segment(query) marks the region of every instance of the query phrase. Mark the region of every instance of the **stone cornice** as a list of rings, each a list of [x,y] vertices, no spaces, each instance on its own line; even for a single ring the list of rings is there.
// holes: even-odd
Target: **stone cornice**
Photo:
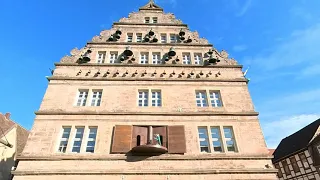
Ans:
[[[272,159],[272,156],[264,155],[263,154],[259,155],[243,155],[245,154],[240,155],[236,153],[231,155],[227,154],[197,155],[182,155],[172,156],[174,155],[167,156],[169,155],[155,156],[150,157],[148,156],[133,156],[129,157],[137,160],[142,159],[145,161],[159,161],[163,160],[168,161],[181,161],[204,160],[268,160]],[[59,155],[61,154],[53,156],[52,155],[48,156],[31,156],[27,155],[23,156],[19,156],[16,158],[20,161],[58,161],[69,160],[90,161],[110,161],[127,160],[128,158],[127,156],[123,155],[112,156],[104,155],[96,155],[92,154],[86,155]]]
[[[244,67],[241,65],[223,65],[205,66],[193,65],[175,64],[156,64],[158,65],[150,64],[131,64],[117,63],[119,64],[113,63],[102,63],[104,64],[96,63],[79,64],[77,63],[55,63],[55,66],[88,66],[107,67],[169,67],[188,68],[240,68],[240,69]]]
[[[143,78],[139,79],[133,78],[117,78],[113,79],[100,77],[88,77],[90,78],[82,77],[58,77],[52,76],[54,77],[47,77],[48,80],[61,80],[80,81],[174,81],[178,82],[176,81],[182,82],[180,81],[187,82],[248,82],[248,80],[246,79],[241,78],[233,79],[177,79],[168,79],[162,78],[164,79],[159,78],[155,79],[156,78]]]
[[[115,22],[112,24],[117,26],[121,25],[130,26],[134,25],[141,26],[171,26],[184,27],[188,28],[188,25],[186,24],[181,24],[165,23],[136,23],[120,22]]]
[[[85,111],[78,111],[74,112],[62,111],[58,110],[60,111],[36,111],[35,114],[38,115],[135,115],[139,116],[143,115],[154,116],[257,116],[260,114],[257,112],[182,112],[132,112],[108,112],[98,111],[100,112],[94,111],[89,111],[91,110]]]
[[[155,43],[133,42],[93,42],[91,41],[86,43],[89,45],[116,45],[129,46],[133,47],[138,46],[145,46],[143,47],[150,46],[168,46],[168,48],[173,47],[179,46],[180,47],[188,47],[192,46],[197,47],[209,47],[209,48],[213,46],[212,44],[197,44],[189,43],[191,44],[185,43]]]
[[[80,170],[82,169],[77,170],[73,170],[71,171],[67,169],[65,170],[34,170],[20,171],[22,170],[12,171],[11,173],[16,176],[37,175],[112,175],[110,174],[119,175],[141,175],[154,174],[158,175],[163,174],[163,175],[172,174],[190,174],[188,175],[197,174],[273,174],[277,172],[278,170],[272,168],[270,169],[257,169],[259,168],[253,169],[199,169],[193,168],[195,169],[177,169],[155,170],[126,170],[124,171],[123,169],[115,170],[103,169],[105,170]]]

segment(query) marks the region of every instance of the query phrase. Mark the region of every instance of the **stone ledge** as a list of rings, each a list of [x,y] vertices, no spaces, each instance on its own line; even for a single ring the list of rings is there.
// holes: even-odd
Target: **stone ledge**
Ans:
[[[113,25],[125,25],[130,26],[134,25],[145,26],[173,26],[184,27],[188,27],[188,25],[186,24],[182,24],[166,23],[138,23],[122,22],[114,22]]]
[[[154,174],[158,175],[163,174],[191,174],[189,175],[196,174],[273,174],[277,172],[277,170],[275,169],[181,169],[179,170],[140,170],[142,171],[136,170],[99,170],[91,171],[93,170],[88,171],[82,170],[75,171],[59,170],[53,171],[49,170],[27,171],[22,171],[18,170],[16,171],[12,171],[11,173],[16,176],[37,175],[105,175],[109,174],[120,175],[139,175]]]
[[[35,114],[38,115],[139,115],[166,116],[231,116],[257,116],[260,114],[257,112],[182,112],[184,113],[176,112],[112,112],[98,111],[100,112],[95,111],[91,111],[87,110],[89,111],[79,111],[75,112],[61,111],[36,111]]]
[[[135,47],[135,45],[140,46],[168,46],[168,50],[171,47],[177,47],[175,46],[182,47],[211,47],[214,45],[210,44],[204,44],[180,43],[156,43],[138,42],[103,42],[93,42],[91,41],[86,43],[89,45],[119,45],[124,46],[124,45],[128,46]]]
[[[155,64],[157,65],[151,64],[130,64],[114,63],[110,64],[106,63],[102,64],[96,63],[79,64],[77,63],[63,63],[57,62],[59,63],[54,63],[55,66],[91,66],[110,67],[124,67],[122,66],[131,67],[170,67],[189,68],[243,68],[243,65],[222,65],[206,66],[192,65],[174,64]]]
[[[131,158],[142,159],[145,161],[159,161],[163,160],[168,161],[180,161],[203,160],[270,160],[274,157],[270,156],[264,155],[240,155],[236,154],[234,155],[223,154],[219,155],[205,155],[207,156],[188,155],[174,156],[170,155],[170,156],[166,155],[158,156],[147,157],[141,156],[133,157]],[[31,156],[25,155],[19,156],[16,158],[20,161],[55,161],[72,160],[87,161],[85,160],[102,161],[111,161],[126,160],[128,156],[122,155],[116,156],[94,155],[95,154],[85,155],[69,155],[53,154],[55,155],[43,156]]]

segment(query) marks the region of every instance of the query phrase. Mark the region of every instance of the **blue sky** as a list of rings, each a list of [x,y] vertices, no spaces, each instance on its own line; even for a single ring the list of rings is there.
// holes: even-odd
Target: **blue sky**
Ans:
[[[271,0],[267,1],[245,0],[156,0],[157,4],[164,8],[166,12],[171,12],[188,25],[191,30],[197,30],[201,37],[205,37],[219,50],[225,50],[241,64],[246,68],[250,67],[247,77],[251,79],[249,86],[256,109],[260,114],[261,125],[269,147],[276,147],[281,139],[320,117],[320,19],[320,0]],[[147,3],[147,0],[125,0],[121,1],[101,0],[93,0],[89,1],[81,0],[74,1],[52,0],[41,1],[37,0],[3,0],[0,9],[0,40],[1,68],[0,75],[1,79],[0,112],[12,112],[12,119],[29,129],[33,126],[34,112],[38,110],[48,83],[45,76],[50,75],[49,68],[54,68],[53,64],[75,47],[81,47],[94,36],[99,34],[101,30],[110,28],[112,23],[123,17],[127,17],[130,12],[137,11],[139,7]]]

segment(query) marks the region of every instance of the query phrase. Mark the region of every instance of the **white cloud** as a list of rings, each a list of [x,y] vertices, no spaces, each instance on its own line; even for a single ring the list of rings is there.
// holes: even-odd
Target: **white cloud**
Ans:
[[[241,16],[242,16],[248,11],[252,4],[252,0],[249,0],[245,1],[245,3],[241,6],[240,10],[236,13],[236,16],[240,17]]]
[[[320,118],[320,114],[301,114],[303,115],[298,115],[294,116],[281,118],[281,119],[268,122],[262,124],[262,128],[269,148],[276,148],[282,139],[288,136],[301,129],[307,125]]]
[[[233,47],[233,51],[237,52],[241,52],[246,50],[247,48],[247,46],[245,45],[236,45]]]
[[[276,43],[274,47],[270,47],[263,52],[250,59],[244,60],[251,63],[249,64],[255,65],[260,67],[264,70],[274,70],[279,68],[290,67],[299,65],[301,67],[305,67],[309,65],[319,65],[320,63],[319,56],[320,58],[320,52],[318,47],[320,47],[320,23],[310,27],[304,30],[294,31],[288,40],[281,43],[277,44]]]

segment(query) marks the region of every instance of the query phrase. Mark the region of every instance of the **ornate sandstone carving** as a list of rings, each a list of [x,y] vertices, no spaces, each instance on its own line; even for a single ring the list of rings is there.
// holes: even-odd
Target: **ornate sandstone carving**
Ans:
[[[70,53],[71,55],[70,57],[69,55],[62,57],[64,58],[61,58],[60,62],[63,63],[75,63],[80,57],[84,52],[86,48],[78,49],[79,48],[75,48],[73,49],[72,49]]]
[[[144,18],[146,15],[145,13],[141,12],[133,12],[129,14],[128,18],[125,17],[120,19],[119,22],[124,23],[144,23]],[[177,19],[176,18],[173,13],[157,13],[156,15],[158,18],[158,23],[178,24],[183,24],[181,20]]]
[[[217,64],[226,65],[224,64],[231,65],[236,65],[238,64],[236,60],[232,58],[229,58],[229,54],[224,50],[223,50],[220,52],[214,48],[213,49],[213,50],[215,58],[219,59],[221,61]]]
[[[99,36],[95,36],[92,38],[92,42],[106,42],[109,37],[115,32],[116,28],[112,28],[109,30],[105,30],[101,31]]]

